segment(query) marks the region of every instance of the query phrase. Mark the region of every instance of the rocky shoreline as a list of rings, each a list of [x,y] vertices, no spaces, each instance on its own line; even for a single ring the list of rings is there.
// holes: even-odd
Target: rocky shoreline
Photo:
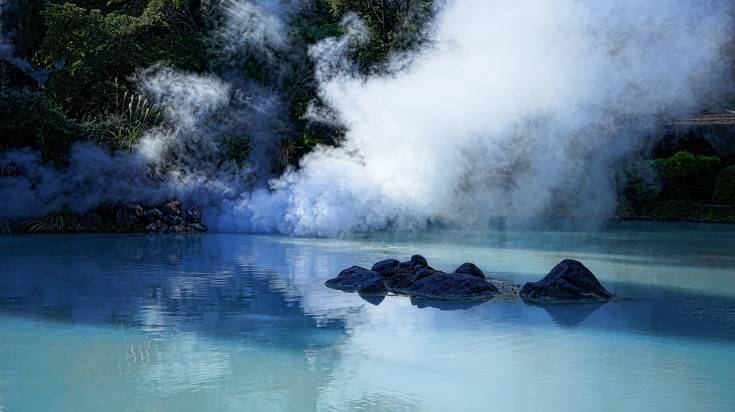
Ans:
[[[184,207],[180,201],[173,199],[158,205],[145,205],[138,203],[131,203],[118,207],[102,206],[82,214],[67,211],[55,212],[39,218],[14,221],[6,224],[0,228],[0,234],[35,233],[166,233],[181,234],[206,232],[207,228],[202,222],[202,213],[200,208],[196,206]]]

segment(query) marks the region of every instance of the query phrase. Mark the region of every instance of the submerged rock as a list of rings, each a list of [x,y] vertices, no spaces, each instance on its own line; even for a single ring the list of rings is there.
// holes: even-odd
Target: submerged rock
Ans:
[[[351,292],[355,292],[363,286],[367,287],[369,283],[378,280],[382,283],[382,276],[377,272],[357,266],[353,266],[340,272],[337,277],[330,279],[325,282],[325,285],[331,288]]]
[[[554,267],[544,278],[536,282],[528,282],[521,288],[519,295],[525,300],[572,301],[596,301],[612,299],[614,296],[604,288],[591,271],[580,262],[572,259],[565,259]]]

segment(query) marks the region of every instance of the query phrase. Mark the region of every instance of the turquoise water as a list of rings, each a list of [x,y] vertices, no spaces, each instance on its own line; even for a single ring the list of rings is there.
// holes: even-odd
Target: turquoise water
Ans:
[[[317,411],[374,410],[399,411],[494,410],[735,411],[735,228],[722,226],[634,224],[600,232],[482,232],[436,231],[419,234],[379,234],[351,240],[333,240],[223,234],[192,236],[106,235],[0,236],[0,411],[203,411]],[[367,266],[384,257],[406,258],[420,252],[438,269],[450,270],[465,261],[473,261],[487,273],[521,283],[541,278],[560,260],[571,256],[584,262],[609,289],[627,298],[602,305],[529,306],[519,301],[496,300],[458,304],[390,296],[380,301],[328,289],[322,283],[353,263]]]

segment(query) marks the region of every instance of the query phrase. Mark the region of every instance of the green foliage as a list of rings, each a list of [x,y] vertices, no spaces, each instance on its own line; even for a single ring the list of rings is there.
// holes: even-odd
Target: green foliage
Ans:
[[[181,0],[150,0],[139,17],[116,11],[84,8],[71,3],[51,4],[42,12],[47,32],[35,57],[37,63],[50,70],[47,86],[48,92],[65,110],[78,118],[115,111],[114,103],[116,88],[113,79],[124,79],[140,67],[147,67],[158,61],[167,61],[174,66],[189,70],[202,70],[206,65],[206,51],[202,44],[204,38],[199,31],[199,22],[190,9],[193,3]],[[92,7],[97,2],[77,2]]]
[[[68,118],[41,92],[25,90],[16,90],[0,87],[0,150],[4,150],[28,147],[41,152],[43,159],[60,162],[64,160],[72,143],[79,140],[94,138],[94,130],[87,125]]]
[[[76,222],[78,218],[76,214],[67,210],[62,210],[60,211],[50,213],[38,219],[31,219],[24,222],[22,226],[22,229],[28,232],[35,233],[57,233],[74,232],[77,230],[77,226]]]
[[[45,5],[46,1],[42,0],[9,0],[3,5],[2,14],[0,17],[0,24],[5,30],[13,32],[13,46],[15,55],[27,60],[37,51],[44,34],[44,28],[41,19],[40,12]]]
[[[340,18],[348,12],[355,12],[366,23],[372,34],[370,41],[356,50],[354,57],[358,66],[363,73],[368,73],[384,70],[384,66],[391,52],[410,50],[415,49],[427,40],[425,30],[427,24],[434,15],[433,0],[383,0],[377,1],[355,0],[326,0],[330,10],[334,17]]]
[[[231,160],[238,164],[238,166],[242,166],[244,162],[248,159],[252,151],[252,146],[250,138],[244,135],[236,136],[225,136],[222,137],[221,148],[225,160]]]
[[[710,156],[696,155],[688,151],[679,151],[667,159],[653,159],[653,166],[657,170],[662,182],[671,195],[675,197],[683,195],[688,201],[693,195],[698,198],[708,198],[711,193],[713,185],[714,177],[720,164],[720,159],[715,156]]]
[[[630,209],[636,210],[649,203],[654,201],[660,191],[661,190],[644,179],[636,178],[630,178],[627,181],[622,194],[622,199],[625,203],[625,206]]]
[[[724,168],[720,173],[719,173],[715,182],[714,195],[715,199],[731,204],[735,205],[735,165]]]
[[[134,145],[138,143],[143,136],[146,130],[161,123],[161,115],[157,108],[149,103],[148,99],[139,94],[129,93],[126,90],[121,97],[116,99],[116,112],[106,116],[103,120],[99,121],[99,125],[104,132],[101,137],[101,141],[113,150],[124,149],[131,151]]]
[[[339,24],[339,18],[342,16],[336,16],[330,11],[326,2],[322,0],[313,2],[310,7],[306,9],[296,18],[292,24],[292,30],[294,37],[303,39],[306,43],[311,44],[315,43],[329,37],[337,37],[343,34],[342,29]]]
[[[295,165],[298,160],[296,156],[299,147],[294,139],[290,137],[284,137],[276,143],[277,151],[278,155],[274,165],[275,171],[282,172],[286,170],[289,165]]]

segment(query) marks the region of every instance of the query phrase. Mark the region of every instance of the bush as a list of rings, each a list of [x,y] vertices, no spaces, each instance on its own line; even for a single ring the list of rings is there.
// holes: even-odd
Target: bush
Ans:
[[[716,200],[731,204],[735,204],[735,165],[724,168],[720,173],[719,173],[715,181],[714,196]]]
[[[720,164],[720,159],[715,156],[696,155],[688,151],[680,151],[668,158],[653,159],[653,165],[670,196],[677,198],[683,197],[688,200],[692,198],[709,198],[712,192],[714,177]]]
[[[226,136],[222,136],[221,144],[221,148],[224,159],[233,161],[240,166],[249,158],[252,150],[252,146],[250,138],[244,135],[238,136]]]
[[[47,98],[40,92],[25,90],[16,90],[0,87],[0,150],[6,150],[27,147],[41,152],[44,160],[63,161],[68,153],[69,148],[73,142],[92,138],[95,132],[91,127],[67,117]]]

